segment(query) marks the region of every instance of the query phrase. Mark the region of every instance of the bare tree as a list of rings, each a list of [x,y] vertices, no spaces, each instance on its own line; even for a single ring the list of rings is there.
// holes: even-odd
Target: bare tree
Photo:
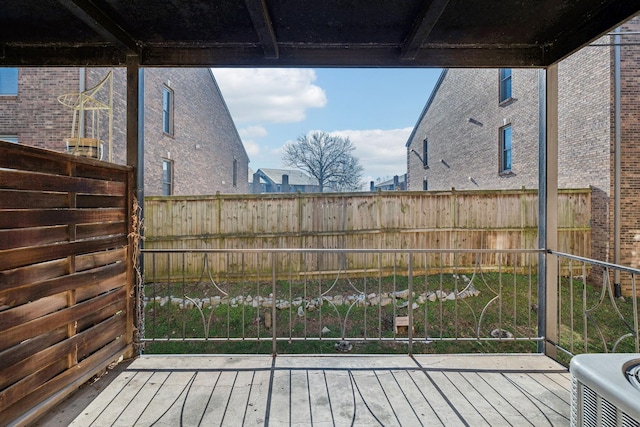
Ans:
[[[337,136],[333,136],[325,132],[314,132],[309,135],[303,135],[298,137],[296,142],[287,144],[284,148],[283,162],[288,166],[305,171],[317,180],[321,192],[327,188],[336,191],[352,191],[360,189],[363,169],[357,158],[351,154],[356,149],[348,137],[344,138]]]

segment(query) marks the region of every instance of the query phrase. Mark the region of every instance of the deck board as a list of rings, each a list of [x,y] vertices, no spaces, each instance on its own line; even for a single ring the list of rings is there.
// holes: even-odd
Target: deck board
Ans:
[[[171,426],[175,425],[274,426],[325,426],[382,425],[386,426],[479,425],[568,425],[570,409],[570,378],[566,368],[541,355],[383,356],[348,356],[176,356],[143,356],[131,363],[73,422],[73,426]]]

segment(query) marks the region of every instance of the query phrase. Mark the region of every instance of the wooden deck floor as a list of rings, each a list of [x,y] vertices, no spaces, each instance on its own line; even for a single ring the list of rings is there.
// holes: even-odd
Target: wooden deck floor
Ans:
[[[127,367],[73,422],[73,426],[198,426],[352,426],[512,425],[517,426],[568,425],[570,416],[570,377],[566,369],[545,356],[537,355],[467,355],[449,356],[422,355],[418,356],[266,356],[142,356]]]

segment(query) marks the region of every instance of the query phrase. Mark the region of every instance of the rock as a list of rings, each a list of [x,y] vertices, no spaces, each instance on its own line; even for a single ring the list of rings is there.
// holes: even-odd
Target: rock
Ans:
[[[426,300],[426,295],[424,294],[420,294],[417,299],[417,302],[420,304],[425,304]]]
[[[367,298],[370,300],[376,298],[377,295],[375,293],[371,293],[367,295]]]
[[[340,341],[335,344],[335,349],[338,351],[343,352],[347,352],[351,351],[353,347],[352,344],[347,341]]]
[[[253,297],[250,295],[249,295],[245,298],[245,302],[247,303],[251,303],[253,301]]]
[[[377,305],[381,303],[381,299],[379,297],[375,296],[375,297],[369,299],[370,306],[371,305]]]
[[[410,290],[406,289],[405,290],[392,293],[392,296],[396,298],[397,299],[408,299],[409,295],[409,291]]]
[[[271,299],[267,299],[262,302],[261,306],[265,308],[271,308],[273,305],[273,300]]]
[[[333,299],[333,304],[337,306],[339,306],[343,305],[343,296],[341,295],[335,295]]]
[[[456,298],[456,294],[453,292],[449,293],[445,298],[447,300],[455,300]]]
[[[299,317],[303,317],[305,314],[303,307],[301,305],[299,306],[298,307],[297,313]]]
[[[403,303],[397,305],[397,307],[398,309],[407,308],[409,304],[409,302],[407,301],[406,301],[402,302]]]
[[[292,301],[292,305],[295,307],[300,307],[303,301],[302,297],[297,297]]]
[[[324,326],[321,332],[322,334],[326,334],[331,332],[329,328],[325,326],[325,328]]]
[[[513,334],[510,332],[506,330],[498,328],[492,330],[490,334],[494,338],[513,338]]]
[[[435,292],[430,292],[427,297],[428,301],[433,302],[435,302],[438,298]]]
[[[277,309],[282,310],[287,309],[291,307],[291,305],[288,301],[284,300],[277,303],[276,306]]]
[[[462,279],[467,283],[469,283],[471,281],[466,275],[462,275]]]
[[[386,306],[392,303],[393,301],[393,299],[387,296],[388,297],[385,297],[381,298],[380,302],[380,306]]]

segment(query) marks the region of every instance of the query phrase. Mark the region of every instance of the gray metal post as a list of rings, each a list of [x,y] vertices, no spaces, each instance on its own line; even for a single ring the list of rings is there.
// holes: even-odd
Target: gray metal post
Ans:
[[[539,73],[539,213],[538,221],[539,247],[546,250],[557,250],[558,232],[557,205],[558,177],[558,65],[552,65]],[[537,350],[555,358],[558,337],[556,325],[557,320],[558,270],[557,262],[547,253],[539,254],[538,277],[538,335],[544,337],[544,342],[540,342]]]

